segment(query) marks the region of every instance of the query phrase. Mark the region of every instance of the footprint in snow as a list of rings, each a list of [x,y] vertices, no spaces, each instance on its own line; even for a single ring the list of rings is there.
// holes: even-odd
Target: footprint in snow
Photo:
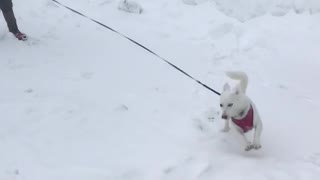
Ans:
[[[286,85],[281,84],[278,86],[280,89],[287,90],[288,90],[288,87]]]
[[[48,7],[55,8],[59,8],[59,5],[52,1],[47,1],[46,6]]]
[[[25,41],[22,42],[29,46],[33,47],[34,46],[45,45],[45,43],[41,42],[40,39],[36,38],[32,36],[28,35],[28,39]]]
[[[184,3],[188,5],[197,5],[197,2],[194,0],[183,0]]]
[[[176,165],[168,167],[163,170],[163,174],[166,176],[171,177],[170,179],[182,173],[187,177],[193,177],[190,179],[200,179],[208,176],[212,170],[213,168],[211,163],[202,161],[203,160],[196,159],[193,157],[188,157],[188,158]]]
[[[214,108],[210,108],[203,113],[202,117],[199,117],[193,118],[194,126],[199,130],[202,132],[208,132],[212,127],[212,123],[215,122],[215,121],[219,115],[219,111],[215,110]]]
[[[119,179],[128,180],[138,180],[143,179],[143,174],[137,170],[130,170],[126,172],[124,172],[123,175],[122,173],[118,179],[117,177],[117,179],[121,180]]]
[[[170,166],[172,167],[168,167],[163,170],[163,173],[167,175],[171,174],[172,173],[176,170],[176,167]]]
[[[3,178],[6,179],[17,179],[17,178],[20,174],[20,173],[19,169],[15,169],[11,170],[5,170],[3,175],[7,178]]]
[[[320,153],[316,153],[312,155],[306,160],[309,162],[310,162],[315,165],[320,167]]]
[[[100,7],[101,6],[109,4],[113,2],[115,0],[105,0],[99,3]]]
[[[34,91],[34,90],[30,88],[28,89],[27,89],[23,92],[28,93],[33,93]]]
[[[129,110],[128,106],[125,105],[125,104],[121,104],[123,105],[120,105],[117,107],[115,109],[116,112],[127,112]]]
[[[94,73],[92,72],[82,72],[81,75],[82,78],[85,79],[91,79],[93,77]]]
[[[230,23],[226,23],[219,25],[219,26],[211,31],[210,34],[213,39],[218,39],[232,32],[233,32],[234,29],[234,25]]]

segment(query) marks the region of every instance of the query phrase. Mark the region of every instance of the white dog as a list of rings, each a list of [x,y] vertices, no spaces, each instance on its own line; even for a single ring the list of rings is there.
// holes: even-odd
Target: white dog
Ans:
[[[233,91],[230,86],[227,82],[224,86],[220,98],[220,105],[222,112],[222,117],[225,121],[225,126],[223,130],[225,132],[229,131],[230,129],[229,125],[229,121],[231,121],[239,135],[242,137],[246,144],[245,150],[248,151],[252,149],[261,149],[260,138],[263,126],[259,115],[256,107],[254,104],[246,94],[246,91],[248,83],[248,76],[243,72],[239,72],[233,71],[231,72],[226,72],[227,76],[235,80],[239,80],[240,82]],[[245,133],[254,129],[253,142],[251,142],[246,138]]]

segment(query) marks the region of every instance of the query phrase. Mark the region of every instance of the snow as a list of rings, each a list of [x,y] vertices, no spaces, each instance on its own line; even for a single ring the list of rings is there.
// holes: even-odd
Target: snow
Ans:
[[[0,180],[68,180],[73,179],[82,180],[158,180],[257,179],[277,179],[316,180],[320,174],[320,154],[318,113],[320,98],[316,79],[319,75],[320,64],[318,58],[320,43],[319,2],[315,0],[304,1],[228,0],[199,0],[194,3],[180,0],[136,0],[144,9],[141,15],[118,11],[118,0],[60,0],[65,4],[91,17],[104,23],[148,47],[219,92],[227,79],[224,74],[224,70],[242,70],[248,73],[249,81],[248,93],[259,109],[264,125],[261,150],[246,152],[231,133],[222,133],[223,122],[219,117],[219,97],[212,93],[149,53],[115,33],[63,8],[49,0],[14,0],[14,7],[20,29],[31,37],[29,42],[18,42],[7,31],[3,18],[0,18],[0,78],[1,85],[0,108],[1,119],[0,134]]]
[[[134,1],[120,0],[122,1],[119,1],[118,9],[121,10],[122,10],[129,13],[135,13],[139,14],[142,13],[143,9],[139,3],[137,3]]]

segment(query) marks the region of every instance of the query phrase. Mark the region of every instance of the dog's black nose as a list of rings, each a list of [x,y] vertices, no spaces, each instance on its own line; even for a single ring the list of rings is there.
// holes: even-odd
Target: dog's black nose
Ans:
[[[222,117],[220,118],[224,119],[228,119],[228,116],[226,115],[222,115]]]

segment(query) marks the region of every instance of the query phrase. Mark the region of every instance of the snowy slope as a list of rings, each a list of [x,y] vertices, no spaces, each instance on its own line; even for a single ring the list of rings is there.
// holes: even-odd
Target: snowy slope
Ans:
[[[227,69],[239,69],[247,72],[250,79],[248,92],[259,108],[265,127],[262,137],[263,149],[247,153],[231,134],[221,133],[222,124],[218,111],[218,97],[175,70],[157,58],[119,36],[57,5],[49,0],[15,0],[15,10],[20,28],[32,37],[28,43],[17,42],[7,31],[2,18],[0,21],[0,73],[1,90],[0,103],[0,180],[62,180],[66,179],[105,180],[156,180],[259,179],[279,179],[316,180],[320,175],[320,145],[317,140],[320,135],[317,119],[320,99],[318,81],[320,64],[318,58],[320,43],[320,26],[317,2],[311,0],[303,6],[305,12],[296,14],[296,9],[278,5],[286,1],[271,1],[275,4],[263,4],[268,1],[240,1],[238,5],[226,0],[199,0],[197,6],[187,5],[181,0],[139,0],[145,11],[141,15],[125,13],[117,10],[118,0],[60,0],[66,4],[107,24],[147,46],[219,91],[226,80],[223,72]],[[287,1],[291,7],[303,7],[299,1]],[[272,7],[278,7],[286,12],[280,16]],[[250,6],[263,8],[245,9]]]

